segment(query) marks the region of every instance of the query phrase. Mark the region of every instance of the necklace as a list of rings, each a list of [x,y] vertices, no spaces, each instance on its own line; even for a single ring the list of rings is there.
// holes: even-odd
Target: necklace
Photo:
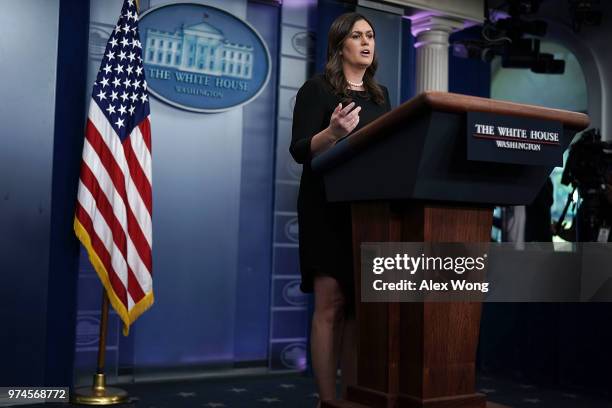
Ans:
[[[346,81],[350,86],[355,87],[359,87],[363,86],[363,79],[361,82],[357,83],[352,82],[347,79],[346,80]]]

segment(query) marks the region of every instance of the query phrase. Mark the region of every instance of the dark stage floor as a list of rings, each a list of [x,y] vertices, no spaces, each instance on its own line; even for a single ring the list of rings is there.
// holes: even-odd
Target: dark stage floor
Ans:
[[[131,404],[121,407],[148,408],[256,408],[260,407],[283,408],[312,408],[316,406],[317,396],[313,380],[307,377],[293,374],[249,377],[210,379],[193,381],[154,382],[123,385],[120,387],[129,392],[133,400]],[[480,376],[478,390],[487,394],[489,400],[512,408],[612,408],[612,401],[558,390],[542,389],[529,384],[521,384]],[[66,404],[49,404],[44,407],[56,406],[66,408]],[[19,407],[42,407],[38,405],[22,405]]]

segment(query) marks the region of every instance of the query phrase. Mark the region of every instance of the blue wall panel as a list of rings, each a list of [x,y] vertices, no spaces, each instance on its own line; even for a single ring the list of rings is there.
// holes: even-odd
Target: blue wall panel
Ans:
[[[284,339],[291,338],[302,338],[306,337],[309,317],[306,312],[305,308],[288,308],[284,310],[274,310],[273,315],[272,337],[277,339],[280,338]]]
[[[382,85],[387,87],[392,108],[396,107],[400,101],[401,93],[401,85],[402,71],[404,68],[401,64],[402,59],[403,31],[403,19],[401,15],[391,13],[364,7],[358,7],[356,11],[360,13],[370,20],[376,31],[376,41],[375,45],[378,62],[378,67],[376,75],[376,80]]]
[[[0,106],[0,121],[2,128],[0,143],[0,296],[0,319],[3,323],[0,353],[3,368],[0,372],[0,385],[70,385],[74,342],[75,273],[78,252],[75,239],[71,232],[71,219],[74,206],[76,180],[74,169],[79,167],[80,145],[78,135],[82,133],[84,121],[82,94],[84,87],[84,64],[88,4],[69,0],[54,0],[44,1],[25,0],[17,2],[3,2],[0,17],[0,69],[3,79],[0,83],[0,95],[11,98]]]
[[[239,300],[236,304],[234,362],[253,361],[266,361],[268,351],[270,282],[272,262],[272,213],[274,186],[275,125],[277,85],[278,28],[280,17],[280,7],[276,5],[268,5],[257,3],[248,3],[247,21],[260,33],[267,45],[272,56],[272,75],[264,92],[253,102],[244,108],[243,155],[241,183],[239,244],[236,295]]]
[[[449,48],[449,92],[490,98],[491,71],[490,64],[481,60],[456,57],[452,55],[452,47]],[[474,26],[472,27],[452,34],[450,38],[451,44],[454,40],[461,39],[482,39],[481,34],[481,26]]]
[[[0,319],[3,323],[0,380],[1,384],[43,385],[46,354],[46,307],[49,259],[53,142],[59,9],[59,0],[45,2],[31,1],[4,2],[0,20],[0,60],[2,76],[0,83],[0,94],[5,98],[10,95],[11,103],[3,102],[0,106],[0,121],[2,128],[0,155],[0,232],[0,296],[1,300]],[[29,74],[23,77],[26,66]]]
[[[298,246],[297,244],[274,244],[274,264],[273,275],[299,275],[299,269]]]
[[[401,76],[401,83],[400,104],[410,99],[415,96],[416,86],[415,80],[416,76],[416,51],[414,47],[415,39],[411,31],[411,20],[407,18],[402,18],[402,33]]]

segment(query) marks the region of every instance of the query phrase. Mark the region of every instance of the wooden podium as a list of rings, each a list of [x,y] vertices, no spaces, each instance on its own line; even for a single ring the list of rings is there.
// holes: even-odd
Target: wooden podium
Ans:
[[[467,112],[482,112],[525,120],[549,121],[562,125],[562,136],[558,147],[560,152],[566,149],[576,132],[588,127],[589,119],[585,114],[442,92],[424,92],[343,140],[313,160],[313,169],[324,174],[328,201],[351,201],[358,329],[358,385],[349,388],[347,400],[322,403],[322,407],[426,408],[485,408],[487,398],[475,390],[475,364],[482,304],[474,302],[454,303],[361,303],[360,246],[362,242],[490,242],[493,206],[530,204],[555,166],[551,165],[529,165],[467,159]]]

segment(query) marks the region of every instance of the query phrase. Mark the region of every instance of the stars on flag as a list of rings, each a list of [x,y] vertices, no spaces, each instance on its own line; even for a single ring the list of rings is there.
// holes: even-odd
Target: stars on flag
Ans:
[[[134,125],[149,113],[147,90],[146,82],[144,80],[144,69],[138,31],[138,15],[134,1],[126,1],[119,20],[112,33],[107,45],[99,73],[94,85],[93,93],[94,99],[108,119],[121,139],[129,135]]]

